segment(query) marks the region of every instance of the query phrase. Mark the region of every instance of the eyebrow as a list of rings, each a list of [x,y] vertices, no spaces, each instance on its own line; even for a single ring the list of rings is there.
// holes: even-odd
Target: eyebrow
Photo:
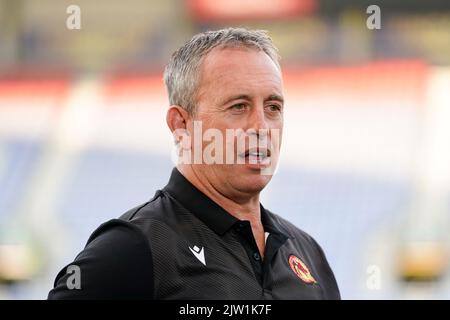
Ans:
[[[281,96],[276,94],[272,94],[274,95],[270,95],[267,99],[264,100],[267,101],[273,101],[271,100],[282,102],[280,103],[284,103],[284,98]]]
[[[248,101],[252,100],[252,97],[248,95],[244,94],[240,94],[242,95],[231,96],[233,97],[228,98],[220,104],[223,105],[225,105],[235,100],[248,100]],[[269,96],[263,101],[278,101],[282,103],[284,103],[284,98],[281,96],[277,94],[273,94]]]

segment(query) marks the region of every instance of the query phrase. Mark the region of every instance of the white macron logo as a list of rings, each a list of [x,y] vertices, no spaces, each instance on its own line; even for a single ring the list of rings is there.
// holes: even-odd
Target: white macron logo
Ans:
[[[204,256],[204,249],[203,247],[199,248],[198,246],[194,246],[193,248],[189,247],[189,248],[193,254],[194,254],[196,258],[206,266],[206,264]]]

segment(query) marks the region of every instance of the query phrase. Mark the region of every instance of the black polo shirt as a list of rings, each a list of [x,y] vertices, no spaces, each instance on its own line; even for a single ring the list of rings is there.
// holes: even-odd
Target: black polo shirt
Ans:
[[[67,283],[73,281],[73,269],[66,267],[57,275],[53,289],[49,293],[48,299],[252,299],[340,299],[337,283],[322,250],[313,238],[284,219],[261,207],[261,217],[266,236],[266,243],[264,259],[260,256],[249,222],[238,220],[194,187],[178,170],[174,168],[167,187],[157,191],[152,200],[127,212],[118,219],[111,220],[101,225],[90,237],[85,248],[70,265],[79,267],[80,288],[69,289]]]

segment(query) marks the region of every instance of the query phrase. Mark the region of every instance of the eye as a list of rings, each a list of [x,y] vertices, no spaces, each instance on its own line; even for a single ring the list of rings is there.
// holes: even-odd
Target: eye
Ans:
[[[267,108],[269,111],[274,112],[280,112],[282,111],[282,107],[281,106],[276,104],[271,104],[273,105],[268,105]]]
[[[246,109],[246,105],[243,103],[238,103],[240,104],[236,104],[230,107],[231,110],[240,112],[245,110]]]

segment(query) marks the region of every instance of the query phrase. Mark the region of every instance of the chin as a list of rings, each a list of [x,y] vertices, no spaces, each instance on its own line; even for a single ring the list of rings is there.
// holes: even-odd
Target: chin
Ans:
[[[247,171],[239,175],[235,175],[236,185],[238,185],[240,190],[244,192],[251,193],[258,193],[262,191],[270,181],[272,177],[271,175],[262,175],[259,170],[244,170]]]

